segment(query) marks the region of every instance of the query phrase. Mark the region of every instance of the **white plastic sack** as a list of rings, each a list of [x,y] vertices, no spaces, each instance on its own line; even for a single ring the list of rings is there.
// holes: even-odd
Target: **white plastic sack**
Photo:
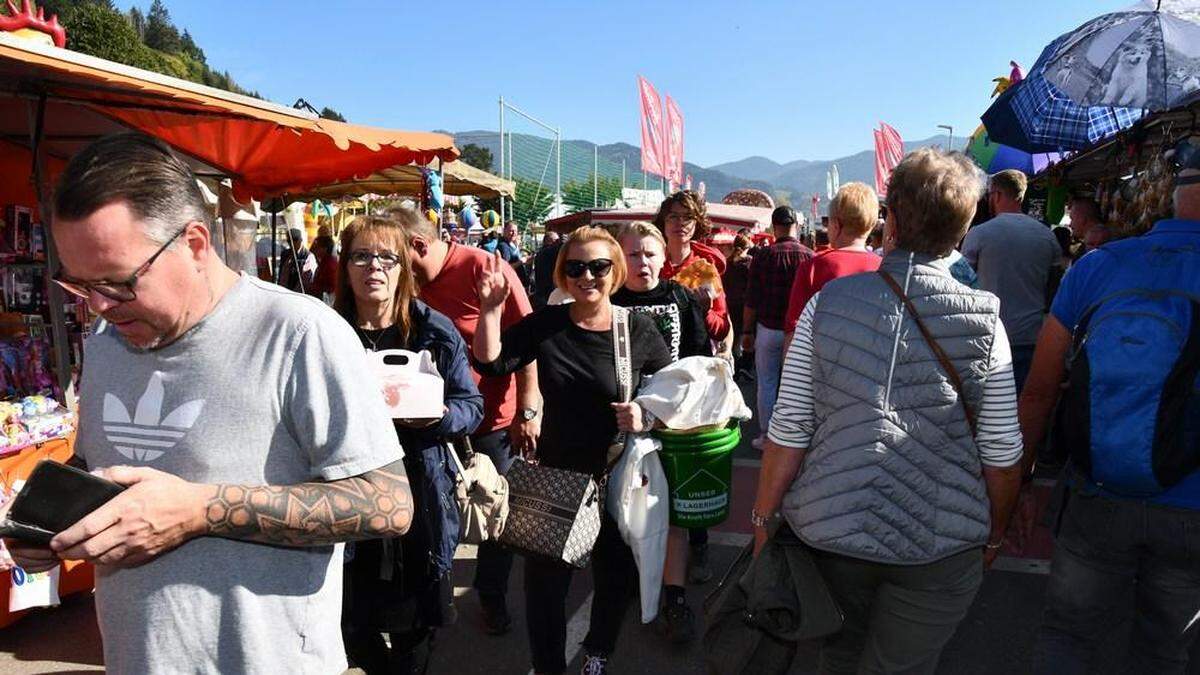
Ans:
[[[694,356],[682,359],[658,371],[640,389],[634,401],[671,429],[685,429],[724,424],[731,418],[742,420],[750,419],[752,414],[733,378],[733,369],[726,360],[715,357]]]
[[[610,475],[607,491],[607,508],[617,524],[623,539],[632,550],[639,575],[642,623],[648,623],[654,620],[658,612],[666,553],[669,522],[669,488],[658,455],[661,445],[656,439],[644,434],[631,434],[627,437],[625,450]]]

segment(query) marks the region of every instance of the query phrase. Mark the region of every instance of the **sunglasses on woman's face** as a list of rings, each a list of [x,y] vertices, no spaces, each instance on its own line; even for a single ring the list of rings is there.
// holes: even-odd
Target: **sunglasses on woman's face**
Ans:
[[[572,278],[578,278],[582,276],[585,271],[590,271],[593,277],[600,278],[607,276],[613,265],[613,261],[605,258],[599,258],[588,261],[576,260],[567,260],[564,264],[563,270],[567,277]]]

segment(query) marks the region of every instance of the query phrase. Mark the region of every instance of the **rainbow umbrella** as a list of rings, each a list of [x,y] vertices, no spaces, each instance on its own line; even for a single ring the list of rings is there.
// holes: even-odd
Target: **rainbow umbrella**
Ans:
[[[1019,170],[1028,175],[1039,173],[1051,164],[1061,161],[1064,155],[1058,153],[1029,153],[1010,146],[992,141],[985,127],[980,124],[969,140],[965,153],[985,171],[990,174],[1009,169]]]

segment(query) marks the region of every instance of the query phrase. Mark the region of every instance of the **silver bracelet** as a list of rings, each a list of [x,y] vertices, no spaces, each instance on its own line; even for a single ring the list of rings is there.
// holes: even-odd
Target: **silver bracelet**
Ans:
[[[779,517],[779,511],[765,516],[757,512],[757,510],[752,508],[750,521],[753,527],[766,527],[773,521]]]

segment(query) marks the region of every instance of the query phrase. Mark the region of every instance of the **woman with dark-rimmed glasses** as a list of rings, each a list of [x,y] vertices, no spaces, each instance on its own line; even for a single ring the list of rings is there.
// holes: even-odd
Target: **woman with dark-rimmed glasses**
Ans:
[[[349,660],[368,674],[410,672],[427,666],[432,632],[454,621],[450,572],[459,537],[459,514],[454,503],[456,470],[446,442],[471,433],[482,419],[482,398],[470,374],[466,344],[449,319],[415,298],[416,285],[411,268],[404,219],[422,218],[412,209],[401,209],[392,218],[358,217],[342,233],[334,308],[355,328],[363,347],[370,351],[402,349],[414,352],[428,351],[444,381],[444,415],[434,419],[396,419],[395,428],[405,453],[404,462],[412,486],[416,516],[407,535],[398,539],[357,542],[345,570],[345,597],[342,624]],[[384,643],[382,632],[390,633],[390,645]]]
[[[536,455],[541,464],[601,476],[607,471],[609,447],[619,431],[642,431],[649,425],[637,403],[621,403],[612,337],[613,307],[609,297],[625,283],[626,271],[624,256],[617,242],[601,228],[582,227],[571,234],[560,250],[553,275],[557,287],[573,299],[569,304],[547,306],[530,315],[500,334],[501,307],[510,290],[508,279],[500,271],[504,262],[494,257],[477,282],[482,311],[472,347],[480,374],[504,376],[537,359],[539,388],[546,408]],[[583,670],[588,675],[601,675],[614,648],[627,604],[636,592],[638,576],[631,551],[622,540],[614,520],[604,512],[601,532],[593,550],[593,595],[589,633],[583,642],[586,653]],[[565,603],[573,572],[566,564],[529,557],[525,564],[526,617],[534,670],[538,673],[562,673],[565,669],[566,626]],[[634,392],[644,377],[671,363],[671,354],[653,322],[646,315],[630,315],[631,374]]]

